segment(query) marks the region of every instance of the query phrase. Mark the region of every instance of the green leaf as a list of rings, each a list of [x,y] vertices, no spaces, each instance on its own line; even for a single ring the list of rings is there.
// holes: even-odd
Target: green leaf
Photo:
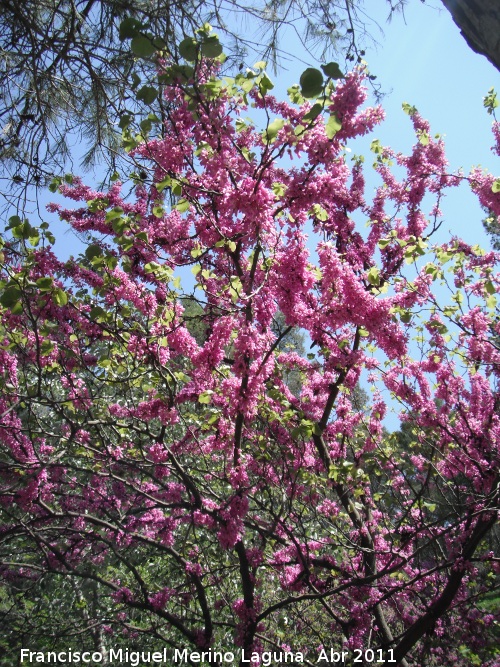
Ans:
[[[254,160],[255,156],[255,152],[250,152],[247,147],[242,147],[241,152],[245,159],[250,163]]]
[[[190,207],[190,204],[188,200],[181,198],[178,202],[175,207],[176,210],[182,213],[188,211]]]
[[[12,234],[14,238],[23,239],[27,239],[31,237],[35,231],[26,219],[21,225],[12,228]]]
[[[114,208],[106,213],[106,222],[112,222],[117,219],[121,218],[122,214],[123,216],[124,211],[122,207],[114,207]]]
[[[198,45],[197,41],[193,37],[188,37],[181,41],[179,45],[179,53],[182,58],[189,62],[193,62],[197,60]]]
[[[487,110],[489,114],[493,114],[495,110],[499,105],[498,97],[493,87],[488,92],[488,94],[484,97],[483,102],[484,106]]]
[[[134,90],[139,86],[141,82],[141,78],[140,77],[136,72],[132,72],[131,76],[132,78],[131,89]]]
[[[278,132],[282,129],[285,124],[285,119],[277,119],[270,123],[264,132],[264,137],[267,142],[271,141],[277,136]]]
[[[283,183],[279,182],[276,182],[272,183],[272,190],[276,197],[281,197],[285,194],[286,190],[286,186]]]
[[[402,105],[402,107],[403,111],[410,116],[416,115],[417,111],[416,107],[406,102],[405,101]]]
[[[120,24],[119,29],[119,40],[123,41],[128,38],[133,38],[138,35],[138,33],[143,26],[140,21],[132,17],[128,17],[123,20]]]
[[[201,404],[208,404],[211,402],[212,398],[213,391],[211,390],[206,390],[200,394],[198,398],[198,402]]]
[[[14,227],[16,227],[22,224],[22,221],[20,217],[16,215],[9,217],[8,223],[9,223],[7,228],[10,229]]]
[[[321,71],[315,68],[307,68],[302,74],[300,78],[301,93],[306,98],[313,98],[318,96],[323,91],[324,79]]]
[[[430,141],[430,138],[427,132],[423,131],[419,131],[417,134],[419,143],[424,146],[428,145]]]
[[[68,302],[68,296],[66,292],[60,288],[57,288],[54,292],[53,298],[55,303],[59,306],[61,307],[67,304]]]
[[[60,177],[54,177],[49,185],[49,191],[53,193],[57,192],[62,181]]]
[[[216,35],[214,35],[207,38],[201,45],[201,51],[203,55],[207,58],[216,58],[223,53],[223,49]]]
[[[104,258],[104,265],[109,269],[113,271],[116,267],[118,263],[118,259],[117,257],[112,255],[109,255]]]
[[[136,148],[139,142],[130,132],[127,128],[122,132],[123,148],[128,152]]]
[[[325,65],[321,65],[321,68],[326,76],[333,79],[337,80],[338,79],[345,78],[337,62],[330,62]]]
[[[139,34],[139,35],[134,36],[131,42],[131,49],[134,54],[138,56],[143,58],[147,58],[153,55],[157,51],[156,47],[153,43],[152,39],[143,35]]]
[[[20,287],[16,285],[12,285],[6,289],[0,297],[0,304],[7,308],[12,308],[20,299],[21,295],[21,291]]]
[[[112,220],[111,226],[116,235],[122,235],[125,230],[127,229],[128,224],[128,220],[127,218],[123,218],[119,217],[121,218],[116,218]]]
[[[244,78],[240,80],[240,86],[244,93],[246,93],[250,92],[255,85],[255,79],[254,75],[250,75],[246,78]]]
[[[152,207],[152,212],[154,216],[160,219],[163,217],[165,212],[163,206],[159,205],[156,205]]]
[[[212,26],[207,22],[205,22],[202,27],[196,30],[196,33],[206,37],[212,32]]]
[[[51,341],[46,339],[42,341],[41,346],[40,345],[41,356],[49,356],[52,351],[53,351],[54,347],[54,343]]]
[[[87,203],[90,212],[94,213],[99,211],[103,211],[109,204],[109,200],[106,198],[95,198],[97,199],[88,200]]]
[[[136,93],[136,99],[143,102],[148,105],[152,104],[158,97],[158,91],[155,87],[149,86],[144,86]]]
[[[371,267],[367,273],[367,278],[370,284],[376,286],[380,285],[380,278],[379,271],[378,267],[374,266],[372,267]]]
[[[129,126],[132,120],[132,116],[129,114],[123,114],[120,118],[119,122],[118,124],[119,128],[123,130]]]
[[[42,278],[37,279],[36,284],[40,291],[48,291],[52,289],[53,283],[53,279],[50,277],[42,277]]]
[[[152,123],[149,119],[145,119],[140,122],[141,133],[142,131],[143,136],[147,136],[150,131],[152,127]]]
[[[300,91],[300,86],[297,84],[295,84],[288,89],[287,90],[288,96],[291,102],[295,104],[301,104],[304,102],[304,98]]]
[[[90,311],[89,316],[91,320],[96,321],[101,321],[106,318],[106,312],[102,307],[98,306],[94,306]]]
[[[332,139],[342,127],[342,125],[337,118],[335,114],[331,114],[326,124],[325,128],[325,132],[328,138]]]
[[[262,93],[265,94],[274,88],[274,84],[273,83],[267,74],[268,73],[263,73],[260,78],[259,82],[259,86]]]
[[[101,247],[97,244],[92,244],[87,248],[85,252],[85,257],[86,255],[87,259],[91,260],[98,256],[102,255],[102,251]]]
[[[500,192],[500,179],[498,179],[494,181],[491,188],[493,193],[497,193]]]
[[[40,238],[40,237],[39,233],[35,230],[33,230],[33,232],[29,237],[29,241],[32,246],[35,247],[39,244]]]
[[[201,247],[197,246],[193,248],[190,253],[192,257],[196,259],[197,258],[203,254],[203,251]]]
[[[439,333],[442,335],[448,332],[447,326],[438,321],[434,320],[432,320],[426,325],[430,328],[434,329]]]
[[[321,113],[324,107],[324,105],[320,103],[315,103],[312,108],[303,116],[302,121],[312,121],[316,119]]]
[[[496,290],[494,284],[490,281],[489,280],[485,282],[485,288],[487,293],[491,295],[494,294],[496,294]]]
[[[314,204],[310,212],[310,213],[314,215],[316,219],[322,222],[326,221],[329,219],[329,215],[326,209],[319,204]]]
[[[491,309],[495,309],[497,304],[497,299],[495,295],[491,295],[487,297],[486,302],[487,307]]]
[[[160,193],[167,187],[170,187],[172,182],[171,178],[168,175],[163,181],[154,184],[157,191]]]
[[[158,78],[159,83],[169,85],[171,85],[174,79],[181,78],[187,81],[193,77],[194,71],[193,67],[190,65],[178,64],[174,64],[169,67],[164,73],[159,75]]]

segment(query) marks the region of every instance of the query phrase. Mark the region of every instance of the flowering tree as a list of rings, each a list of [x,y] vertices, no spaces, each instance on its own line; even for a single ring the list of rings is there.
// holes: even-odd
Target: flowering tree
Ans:
[[[286,104],[275,99],[262,64],[231,79],[218,76],[218,58],[202,59],[196,39],[180,44],[187,65],[165,65],[162,75],[168,116],[163,138],[147,138],[156,118],[145,118],[138,136],[125,126],[125,143],[139,166],[133,197],[126,197],[118,180],[108,192],[95,192],[73,176],[55,184],[61,193],[82,204],[77,209],[50,207],[89,241],[85,253],[64,263],[53,254],[51,231],[14,217],[3,248],[1,312],[0,549],[5,592],[1,609],[17,633],[34,608],[8,607],[10,597],[45,587],[45,596],[82,611],[63,631],[93,634],[96,646],[114,645],[123,635],[141,647],[164,646],[205,652],[202,663],[221,664],[217,651],[243,650],[242,658],[257,663],[267,651],[289,651],[294,660],[315,663],[322,648],[351,651],[364,664],[384,661],[402,665],[468,665],[490,660],[493,617],[482,603],[498,572],[495,530],[499,505],[499,367],[496,256],[455,239],[433,246],[440,218],[439,203],[446,190],[466,180],[483,205],[500,215],[499,181],[477,170],[466,177],[448,174],[443,145],[414,108],[406,107],[418,138],[408,157],[371,142],[381,186],[367,198],[362,159],[349,160],[346,143],[371,131],[384,117],[380,108],[361,108],[365,98],[362,69],[343,77],[334,63],[305,72]],[[297,328],[310,338],[312,353],[302,356],[282,343]],[[398,408],[403,430],[391,434],[383,427],[389,401]],[[37,620],[54,644],[64,622],[54,614]],[[356,400],[360,380],[374,392],[367,406]],[[205,55],[218,56],[217,42],[201,31]],[[194,273],[194,290],[183,290],[184,266]],[[242,116],[249,104],[265,129]],[[287,379],[294,372],[295,391]]]

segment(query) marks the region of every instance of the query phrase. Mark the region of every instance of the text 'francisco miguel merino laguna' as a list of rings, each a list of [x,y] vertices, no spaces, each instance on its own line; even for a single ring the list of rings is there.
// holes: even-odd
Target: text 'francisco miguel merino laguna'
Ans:
[[[105,662],[111,663],[126,664],[135,667],[145,663],[160,663],[171,664],[215,662],[232,664],[240,657],[241,663],[251,665],[261,664],[265,667],[278,663],[304,663],[303,653],[281,652],[265,652],[261,654],[254,652],[247,654],[243,649],[240,656],[230,651],[225,652],[212,650],[197,652],[191,652],[186,649],[175,649],[173,653],[165,648],[161,651],[141,651],[119,648],[121,649],[111,649],[106,653],[102,652],[74,651],[70,649],[66,651],[34,651],[27,649],[21,649],[20,663],[73,664],[80,663],[94,665]]]

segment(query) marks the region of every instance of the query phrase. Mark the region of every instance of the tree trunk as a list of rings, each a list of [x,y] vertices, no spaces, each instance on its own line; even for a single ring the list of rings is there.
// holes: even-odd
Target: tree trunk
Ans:
[[[442,0],[442,2],[450,12],[454,21],[461,31],[470,48],[477,53],[483,55],[500,71],[500,0]]]

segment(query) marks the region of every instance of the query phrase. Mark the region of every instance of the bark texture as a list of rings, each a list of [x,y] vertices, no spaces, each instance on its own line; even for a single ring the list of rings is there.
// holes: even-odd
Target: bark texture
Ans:
[[[500,0],[441,0],[450,12],[454,21],[461,31],[470,48],[477,53],[483,55],[500,71]]]

